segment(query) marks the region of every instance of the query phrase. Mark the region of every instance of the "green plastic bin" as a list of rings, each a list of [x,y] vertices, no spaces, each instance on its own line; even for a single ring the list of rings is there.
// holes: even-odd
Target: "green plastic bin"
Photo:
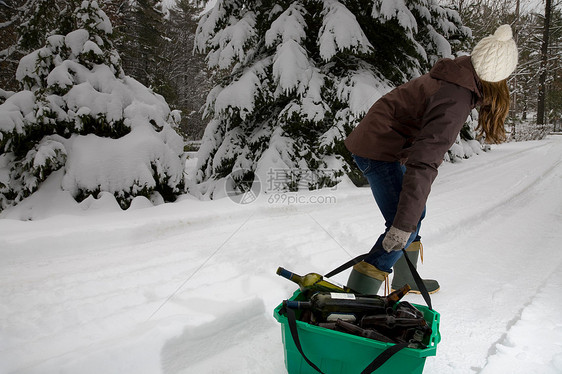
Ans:
[[[378,341],[315,326],[301,321],[297,321],[297,328],[302,348],[307,357],[314,363],[326,374],[359,374],[382,352],[392,344]],[[441,341],[439,326],[440,314],[422,305],[413,304],[422,312],[432,331],[429,341],[423,342],[429,347],[425,349],[405,348],[394,355],[374,373],[379,374],[401,374],[406,373],[411,374],[422,373],[426,357],[436,355],[437,344]],[[289,374],[319,374],[304,360],[293,341],[286,316],[280,314],[282,303],[274,309],[274,318],[281,324],[285,366]],[[290,300],[304,300],[299,289],[293,295]]]

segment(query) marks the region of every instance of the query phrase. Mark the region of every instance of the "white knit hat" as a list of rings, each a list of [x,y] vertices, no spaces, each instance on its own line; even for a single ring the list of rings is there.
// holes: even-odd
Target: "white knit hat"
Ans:
[[[484,81],[493,82],[497,82],[505,79],[515,70],[518,60],[518,53],[516,44],[512,37],[512,31],[510,26],[506,24],[499,27],[494,34],[484,38],[474,47],[471,56],[472,63],[479,78]]]

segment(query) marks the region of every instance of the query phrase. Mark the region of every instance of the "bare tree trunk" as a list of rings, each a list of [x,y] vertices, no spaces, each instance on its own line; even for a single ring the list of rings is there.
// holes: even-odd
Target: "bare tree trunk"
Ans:
[[[515,32],[514,33],[514,38],[517,45],[518,45],[519,40],[519,33],[520,11],[520,0],[517,0],[516,4],[516,8],[515,21],[513,27]],[[513,105],[513,109],[514,113],[517,113],[518,109],[517,92],[518,85],[517,87],[517,75],[515,75],[513,85],[514,83]]]
[[[545,0],[545,14],[543,36],[541,51],[541,65],[540,67],[541,71],[539,79],[539,87],[537,109],[537,125],[545,125],[545,109],[546,87],[547,70],[548,50],[550,26],[551,10],[552,0]]]
[[[518,89],[517,74],[515,74],[513,80],[513,85],[512,116],[516,117],[518,113]],[[517,0],[516,5],[515,15],[515,19],[513,27],[515,32],[514,38],[517,46],[519,43],[519,33],[520,11],[520,0]],[[511,136],[514,140],[516,136],[516,126],[517,120],[514,118],[512,125],[512,132]]]

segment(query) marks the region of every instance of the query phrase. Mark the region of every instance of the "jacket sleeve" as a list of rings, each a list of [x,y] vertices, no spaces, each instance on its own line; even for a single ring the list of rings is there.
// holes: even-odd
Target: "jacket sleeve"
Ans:
[[[444,156],[455,141],[472,107],[472,93],[467,89],[444,81],[442,87],[433,95],[429,99],[422,121],[422,128],[412,144],[406,164],[406,172],[404,176],[403,183],[396,215],[393,224],[397,228],[409,232],[414,232],[423,212],[432,184],[438,173],[437,169],[443,161]]]

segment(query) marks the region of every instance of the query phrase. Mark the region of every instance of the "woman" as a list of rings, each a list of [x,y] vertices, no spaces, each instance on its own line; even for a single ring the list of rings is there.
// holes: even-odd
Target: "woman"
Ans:
[[[373,194],[386,222],[386,229],[376,242],[366,259],[353,267],[348,282],[348,287],[365,294],[376,294],[393,267],[395,271],[392,288],[396,289],[408,282],[413,291],[417,289],[400,251],[405,248],[412,263],[416,264],[421,245],[419,233],[421,222],[425,215],[425,205],[433,182],[445,154],[455,141],[471,110],[479,105],[479,129],[488,142],[498,143],[505,140],[504,122],[509,108],[509,92],[505,81],[517,66],[517,48],[509,25],[501,25],[494,34],[483,39],[476,45],[470,56],[441,60],[426,74],[396,88],[377,101],[358,125],[345,140],[346,147],[352,153],[356,163],[369,182]],[[430,294],[440,289],[436,280],[423,280]]]

